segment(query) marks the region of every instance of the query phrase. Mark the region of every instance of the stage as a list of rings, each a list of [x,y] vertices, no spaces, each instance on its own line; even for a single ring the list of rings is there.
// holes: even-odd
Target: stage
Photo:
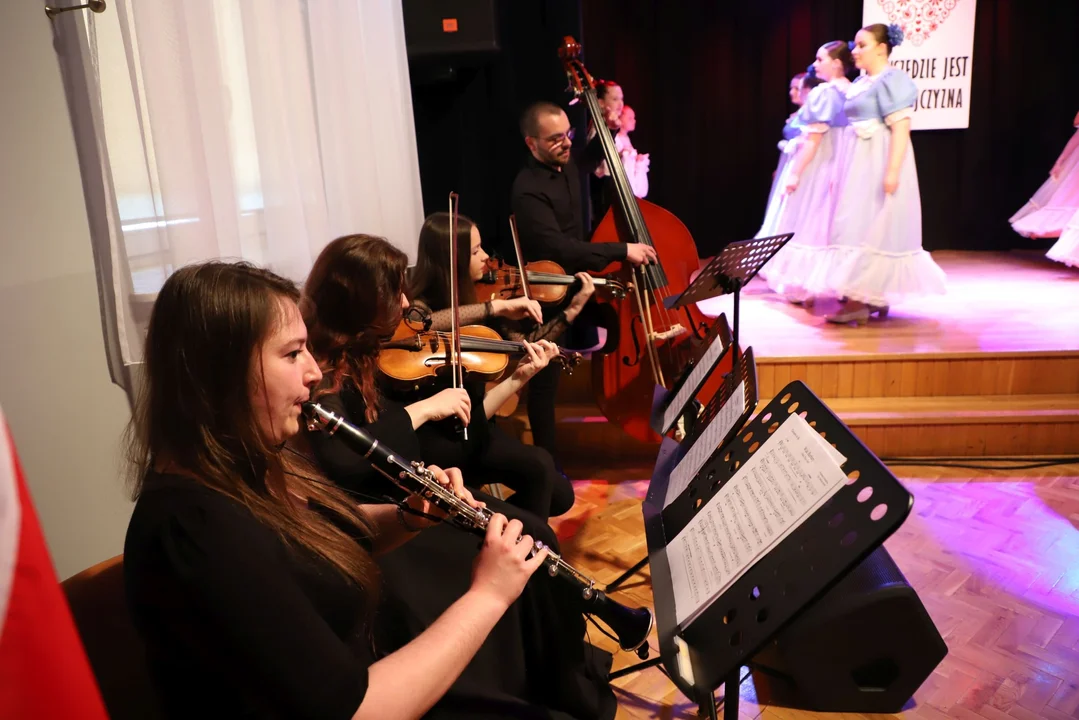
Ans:
[[[1040,252],[984,253],[945,251],[932,254],[947,276],[948,295],[917,298],[891,308],[886,320],[872,319],[865,327],[843,326],[826,323],[823,317],[839,307],[835,301],[825,301],[806,309],[790,304],[770,290],[762,279],[756,277],[742,293],[742,345],[753,347],[758,359],[816,359],[839,356],[905,357],[913,354],[954,355],[1034,353],[1079,353],[1079,271],[1046,259]],[[725,296],[697,304],[709,317],[725,311],[731,319],[731,296]]]
[[[794,306],[770,291],[762,280],[754,279],[741,294],[741,345],[755,350],[760,398],[765,403],[791,380],[803,380],[878,456],[1006,456],[1079,452],[1079,271],[1048,260],[1038,252],[981,253],[948,251],[933,254],[948,277],[948,295],[914,299],[892,308],[887,318],[860,327],[829,324],[823,317],[836,307],[834,299],[805,308]],[[564,378],[559,390],[559,440],[566,467],[589,472],[597,453],[644,461],[655,458],[655,447],[634,442],[600,415],[592,399],[587,359],[571,378]],[[725,311],[731,320],[730,296],[702,302],[701,309],[711,316]],[[521,407],[513,420],[528,439],[527,420]]]

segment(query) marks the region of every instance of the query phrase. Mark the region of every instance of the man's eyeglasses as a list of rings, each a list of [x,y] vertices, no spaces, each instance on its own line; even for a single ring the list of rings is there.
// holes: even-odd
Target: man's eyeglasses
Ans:
[[[551,145],[558,145],[564,142],[571,142],[575,135],[575,128],[570,128],[566,133],[562,133],[542,138],[543,141]]]

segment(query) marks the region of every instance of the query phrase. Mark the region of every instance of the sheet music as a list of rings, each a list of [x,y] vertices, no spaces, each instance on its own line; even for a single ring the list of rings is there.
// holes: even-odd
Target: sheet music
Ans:
[[[685,406],[694,395],[701,384],[714,367],[722,355],[725,349],[718,335],[709,346],[698,362],[694,366],[686,380],[681,386],[677,393],[664,410],[662,422],[663,432],[668,432]]]
[[[675,597],[677,622],[680,628],[693,620],[752,566],[760,558],[776,546],[830,497],[844,485],[846,477],[831,452],[827,452],[816,431],[799,415],[791,413],[774,433],[668,545],[667,551]]]
[[[744,412],[745,408],[745,381],[739,383],[728,399],[671,472],[663,507],[667,507],[684,491]]]
[[[848,459],[844,456],[823,437],[818,433],[815,432],[814,434],[824,452],[834,460],[838,466],[842,466],[846,461]]]

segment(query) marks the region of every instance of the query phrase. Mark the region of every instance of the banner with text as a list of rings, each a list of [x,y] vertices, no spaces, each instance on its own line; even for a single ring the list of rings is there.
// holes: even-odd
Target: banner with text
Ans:
[[[919,90],[911,130],[969,128],[969,113],[976,0],[864,0],[863,24],[896,24],[903,28],[904,39],[901,45],[893,50],[890,59],[891,64],[902,69],[913,79]]]

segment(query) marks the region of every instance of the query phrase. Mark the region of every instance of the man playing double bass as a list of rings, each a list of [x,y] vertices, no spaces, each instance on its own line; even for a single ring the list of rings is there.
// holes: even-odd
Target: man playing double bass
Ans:
[[[586,237],[581,201],[580,177],[571,153],[573,133],[566,113],[556,104],[540,101],[527,108],[521,116],[520,129],[531,155],[515,179],[510,197],[525,263],[544,260],[556,262],[569,274],[600,271],[614,262],[629,262],[636,266],[656,262],[657,256],[653,247],[635,243],[590,243]],[[528,385],[528,408],[534,443],[548,450],[561,468],[555,441],[555,416],[554,405],[560,368],[552,366],[538,373]],[[590,302],[568,334],[575,336],[559,342],[569,348],[593,347],[598,340],[594,325],[605,325],[597,315],[596,306]],[[596,164],[603,158],[600,143],[592,141],[584,151],[584,164]]]
[[[538,102],[526,109],[521,118],[520,128],[531,155],[517,176],[513,185],[511,200],[525,261],[551,260],[558,263],[570,275],[581,271],[596,272],[617,261],[627,261],[637,266],[657,260],[655,250],[648,245],[619,243],[591,243],[586,239],[581,204],[581,189],[576,165],[571,155],[572,131],[566,112],[551,102]],[[601,146],[593,139],[585,150],[583,160],[587,164],[595,164],[602,160]]]

